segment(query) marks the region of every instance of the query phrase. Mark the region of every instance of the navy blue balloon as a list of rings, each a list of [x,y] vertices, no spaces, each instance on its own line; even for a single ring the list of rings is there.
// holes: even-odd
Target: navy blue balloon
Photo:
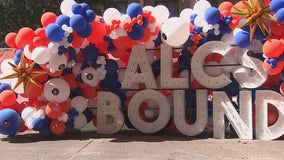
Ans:
[[[70,98],[72,99],[73,98],[77,96],[82,96],[83,94],[83,92],[81,88],[76,88],[72,90],[71,91],[69,97]]]
[[[92,32],[92,28],[90,24],[87,24],[87,25],[83,31],[77,32],[80,37],[85,38],[89,37],[90,36]]]
[[[134,18],[143,13],[143,9],[141,5],[137,3],[132,3],[128,5],[126,12],[131,18]]]
[[[72,5],[71,9],[74,14],[83,14],[84,11],[82,6],[80,4],[76,3]]]
[[[118,64],[115,60],[109,59],[106,61],[106,63],[105,67],[107,74],[113,74],[117,73],[118,68],[119,68]]]
[[[11,109],[2,109],[4,110],[0,110],[0,133],[6,135],[10,136],[10,137],[14,136],[17,132],[20,126],[21,122],[21,118],[17,112],[15,110]]]
[[[86,46],[83,50],[83,54],[84,58],[88,61],[92,61],[96,60],[99,54],[99,52],[97,48],[93,45],[90,45]]]
[[[284,0],[272,0],[270,3],[269,8],[270,6],[270,10],[274,12],[275,14],[279,9],[284,8]]]
[[[49,127],[49,125],[44,125],[43,127],[39,129],[39,133],[41,136],[48,137],[53,135],[50,130]]]
[[[87,120],[87,122],[90,122],[92,120],[93,116],[93,112],[89,109],[85,109],[82,113],[84,114]]]
[[[72,33],[68,35],[70,36],[67,37],[67,40],[70,44],[74,39],[74,37]]]
[[[143,17],[142,20],[143,20],[143,24],[142,27],[144,27],[144,28],[148,26],[149,22],[149,20],[147,18]]]
[[[76,58],[76,51],[73,47],[69,46],[68,48],[69,60],[75,60]]]
[[[60,15],[57,17],[57,18],[55,23],[59,25],[60,26],[64,25],[64,24],[68,26],[70,26],[69,21],[70,21],[70,17],[66,15],[62,15],[64,14]]]
[[[71,27],[76,31],[79,32],[83,31],[87,26],[87,22],[86,19],[81,15],[78,14],[74,15],[71,17],[69,22]]]
[[[136,24],[136,26],[135,24],[132,28],[132,31],[131,32],[127,32],[127,35],[133,40],[137,40],[141,39],[144,35],[144,28],[141,26]]]
[[[45,30],[46,34],[46,35],[48,38],[49,39],[54,42],[58,42],[62,40],[64,36],[64,32],[60,25],[53,23],[52,23],[48,25]]]
[[[284,21],[284,8],[279,9],[276,13],[276,20],[279,22],[283,23]]]
[[[249,47],[250,43],[250,34],[248,32],[241,30],[243,31],[239,31],[235,36],[235,41],[236,45],[242,48],[246,48]]]
[[[94,11],[89,9],[90,10],[86,10],[85,13],[85,19],[89,22],[93,22],[95,20],[96,16],[96,15]]]
[[[34,118],[32,122],[33,128],[33,129],[37,131],[43,127],[44,125],[44,121],[43,120],[39,118],[35,118],[35,120]]]
[[[11,90],[12,89],[10,85],[7,83],[0,83],[0,92],[4,91],[5,90]]]
[[[206,21],[207,21],[208,24],[215,24],[219,22],[220,18],[220,14],[219,10],[215,7],[211,7],[209,8],[205,11],[205,12],[204,16]]]

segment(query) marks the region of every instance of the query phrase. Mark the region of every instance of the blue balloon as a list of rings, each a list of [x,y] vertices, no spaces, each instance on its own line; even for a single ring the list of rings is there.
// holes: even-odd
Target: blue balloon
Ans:
[[[105,61],[107,62],[106,63],[105,67],[107,74],[113,74],[117,73],[119,67],[118,64],[115,60],[109,59]]]
[[[242,48],[246,48],[249,47],[250,43],[250,34],[248,32],[241,30],[243,31],[239,31],[235,36],[235,41],[236,45]]]
[[[206,20],[208,24],[215,24],[219,22],[220,18],[220,14],[219,10],[215,7],[211,7],[209,8],[205,11],[205,15],[203,16],[205,16],[205,20]]]
[[[85,17],[88,22],[93,22],[95,20],[96,16],[95,12],[94,11],[89,9],[90,10],[86,10],[85,13]]]
[[[90,8],[88,4],[86,3],[82,3],[80,4],[83,9],[83,11],[89,10]]]
[[[141,39],[144,35],[144,28],[141,26],[136,24],[132,27],[132,31],[131,32],[127,32],[127,35],[133,40],[137,40]]]
[[[270,6],[270,10],[274,12],[275,14],[279,9],[284,8],[284,0],[272,0],[270,3],[269,8]]]
[[[70,21],[70,17],[66,15],[62,15],[64,14],[60,15],[59,15],[56,20],[56,24],[58,24],[60,26],[64,25],[64,24],[68,26],[70,26],[69,21]]]
[[[48,137],[53,135],[50,130],[49,127],[49,125],[44,125],[43,127],[39,129],[39,134],[42,136]]]
[[[88,108],[86,109],[82,112],[85,116],[87,120],[87,122],[90,122],[92,120],[93,116],[93,112],[89,109]]]
[[[73,27],[71,28],[78,32],[85,31],[83,30],[87,27],[87,23],[86,19],[81,15],[77,14],[75,15],[74,15],[71,17],[69,22],[71,27]]]
[[[24,51],[20,49],[18,49],[15,53],[15,55],[13,59],[15,64],[19,64],[22,52]]]
[[[95,45],[90,45],[86,46],[83,50],[83,54],[84,58],[88,61],[92,61],[96,60],[99,54],[99,52],[97,48],[96,49]]]
[[[6,135],[10,136],[10,137],[14,136],[17,132],[20,126],[21,122],[21,118],[17,112],[12,109],[4,109],[0,111],[0,133]]]
[[[141,25],[145,28],[148,26],[149,22],[150,21],[146,18],[144,17],[142,18],[143,22],[143,25]]]
[[[92,32],[92,28],[90,24],[87,24],[87,25],[83,31],[77,32],[80,37],[85,38],[89,37],[90,36]]]
[[[35,120],[34,118],[32,122],[33,128],[36,132],[37,131],[41,129],[44,125],[44,121],[43,120],[39,118],[35,118]]]
[[[83,14],[84,11],[82,6],[80,4],[76,3],[74,4],[73,4],[71,9],[74,14]]]
[[[128,5],[126,13],[132,18],[134,18],[143,13],[143,10],[141,5],[137,3],[132,3]]]
[[[283,23],[284,21],[284,8],[279,9],[276,13],[276,20],[279,22]]]
[[[0,83],[0,92],[4,91],[5,90],[10,90],[13,88],[7,83]]]
[[[58,42],[62,40],[64,36],[64,32],[62,28],[58,24],[52,23],[48,25],[45,30],[46,34],[46,35],[50,40],[54,42]]]

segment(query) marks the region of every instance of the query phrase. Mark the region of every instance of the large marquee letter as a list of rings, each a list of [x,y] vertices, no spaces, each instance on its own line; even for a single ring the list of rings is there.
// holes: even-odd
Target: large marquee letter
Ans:
[[[237,134],[241,139],[251,139],[253,138],[252,129],[252,104],[251,91],[240,91],[240,116],[237,111],[224,91],[217,91],[213,93],[213,132],[214,138],[225,138],[225,124],[224,115],[227,115],[226,116],[231,123]]]
[[[189,136],[194,136],[199,134],[203,131],[206,126],[208,121],[207,102],[207,90],[197,90],[197,96],[196,94],[197,102],[197,118],[194,124],[191,125],[186,122],[185,111],[185,94],[184,90],[175,90],[174,93],[174,121],[177,128],[182,134]]]
[[[120,100],[118,96],[110,92],[99,92],[98,95],[97,100],[98,98],[97,105],[97,132],[103,134],[113,134],[119,131],[123,127],[124,123],[124,118],[123,114],[121,110],[121,104]]]

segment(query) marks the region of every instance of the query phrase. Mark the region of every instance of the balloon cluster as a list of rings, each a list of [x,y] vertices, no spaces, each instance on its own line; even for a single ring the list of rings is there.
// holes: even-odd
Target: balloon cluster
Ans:
[[[139,3],[131,3],[124,14],[114,8],[107,8],[102,16],[97,15],[86,3],[77,3],[72,0],[63,0],[60,6],[61,14],[57,15],[51,12],[44,13],[41,17],[41,27],[34,30],[28,27],[23,27],[17,32],[8,33],[5,38],[6,45],[14,49],[14,59],[6,59],[1,63],[2,77],[16,71],[15,66],[21,67],[21,64],[32,67],[27,73],[36,73],[34,77],[29,77],[24,81],[36,81],[36,83],[27,83],[25,88],[22,84],[16,86],[18,79],[14,77],[10,79],[2,79],[0,86],[0,133],[12,136],[29,128],[34,130],[45,136],[50,136],[64,133],[67,127],[80,130],[84,128],[89,121],[96,123],[96,110],[92,109],[96,104],[97,90],[103,89],[111,91],[120,97],[122,106],[126,106],[135,91],[129,91],[121,90],[121,84],[125,70],[119,68],[126,68],[130,55],[130,51],[134,45],[144,44],[146,49],[151,50],[146,54],[152,65],[154,75],[158,82],[160,78],[160,53],[159,48],[162,43],[178,48],[173,51],[172,57],[177,61],[173,64],[177,67],[173,72],[173,77],[188,77],[188,71],[191,57],[199,46],[209,41],[222,41],[243,48],[249,48],[252,52],[252,56],[257,57],[256,53],[262,54],[258,58],[263,60],[263,66],[272,77],[278,76],[265,84],[267,86],[279,85],[278,77],[284,81],[283,63],[284,57],[283,53],[284,47],[283,39],[284,33],[284,1],[267,1],[263,4],[258,0],[248,0],[262,5],[254,5],[274,20],[270,23],[254,24],[248,18],[235,14],[241,11],[250,9],[243,0],[235,4],[225,1],[217,7],[213,7],[207,0],[198,0],[193,8],[187,8],[181,11],[180,15],[176,17],[172,16],[167,7],[162,5],[142,7]],[[216,55],[206,58],[206,64],[238,64],[237,58],[233,55],[220,56]],[[225,72],[229,75],[236,68],[226,66],[205,70],[212,76]],[[159,113],[153,112],[141,116],[150,119]],[[191,86],[198,88],[203,87],[194,79]],[[172,93],[162,90],[162,94],[170,99]],[[225,90],[233,90],[237,88],[235,83]],[[144,104],[144,108],[151,107],[155,108],[155,104]],[[145,85],[137,84],[138,89],[144,89]],[[265,33],[265,28],[271,31],[271,33]],[[231,76],[232,82],[236,81]],[[24,60],[20,59],[24,54]],[[236,95],[231,92],[227,94]],[[255,47],[256,43],[259,47]]]

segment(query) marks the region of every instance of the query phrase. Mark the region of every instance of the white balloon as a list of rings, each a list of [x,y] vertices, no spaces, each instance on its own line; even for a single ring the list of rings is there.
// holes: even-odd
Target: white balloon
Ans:
[[[4,59],[1,63],[1,69],[2,73],[9,74],[13,72],[12,68],[14,68],[8,63],[14,64],[14,60],[12,59]]]
[[[70,17],[73,15],[72,9],[72,5],[76,3],[74,0],[63,0],[60,5],[60,9],[61,13],[66,15]]]
[[[23,52],[26,58],[30,59],[31,61],[32,59],[32,54],[29,48],[30,45],[25,45],[24,50],[24,52]]]
[[[97,86],[99,82],[99,78],[98,75],[99,77],[98,73],[99,74],[97,70],[92,67],[88,67],[84,69],[81,74],[81,77],[84,83],[88,84],[93,87]]]
[[[186,22],[190,22],[190,18],[193,13],[194,15],[194,11],[192,9],[188,8],[184,9],[183,9],[180,14],[180,18],[186,21]]]
[[[109,8],[105,10],[103,14],[103,18],[106,24],[107,24],[111,25],[113,20],[119,20],[120,18],[120,12],[115,8]]]
[[[36,112],[36,109],[33,107],[26,107],[22,110],[21,114],[21,118],[25,121],[29,118],[33,118],[33,116]]]
[[[131,17],[128,15],[126,14],[124,14],[120,16],[121,25],[123,26],[124,24],[130,22],[131,21]]]
[[[61,103],[67,100],[70,94],[70,88],[68,83],[64,80],[60,78],[53,78],[46,82],[45,86],[44,87],[44,93],[43,93],[45,98],[50,102]]]
[[[189,32],[190,33],[188,24],[183,20],[177,17],[173,17],[164,22],[161,29],[162,38],[163,42],[167,43],[168,45],[173,46],[175,47],[180,46],[184,43],[185,43],[189,36]]]
[[[38,64],[44,64],[48,62],[49,61],[50,53],[48,48],[44,46],[39,46],[41,47],[36,47],[32,52],[32,60]]]
[[[206,0],[200,0],[196,2],[193,8],[193,11],[199,16],[204,17],[204,15],[206,10],[211,7],[211,4]]]
[[[57,71],[63,70],[66,66],[67,64],[67,57],[66,59],[65,55],[60,55],[57,53],[51,53],[50,56],[48,67],[51,73],[53,73]]]
[[[87,120],[85,116],[81,113],[79,113],[79,115],[74,118],[74,129],[78,129],[79,130],[84,128],[87,124]]]
[[[169,17],[169,11],[167,7],[163,5],[157,5],[152,11],[152,16],[155,17],[156,21],[157,26],[158,25],[162,25],[162,23],[166,21]]]
[[[48,45],[48,47],[51,53],[57,53],[58,51],[59,44],[56,42],[50,42]]]
[[[81,96],[77,96],[73,98],[72,97],[71,103],[71,107],[74,108],[79,112],[83,112],[87,107],[88,106],[87,99]]]
[[[143,11],[151,11],[155,8],[152,6],[145,6],[144,8],[143,6]]]

